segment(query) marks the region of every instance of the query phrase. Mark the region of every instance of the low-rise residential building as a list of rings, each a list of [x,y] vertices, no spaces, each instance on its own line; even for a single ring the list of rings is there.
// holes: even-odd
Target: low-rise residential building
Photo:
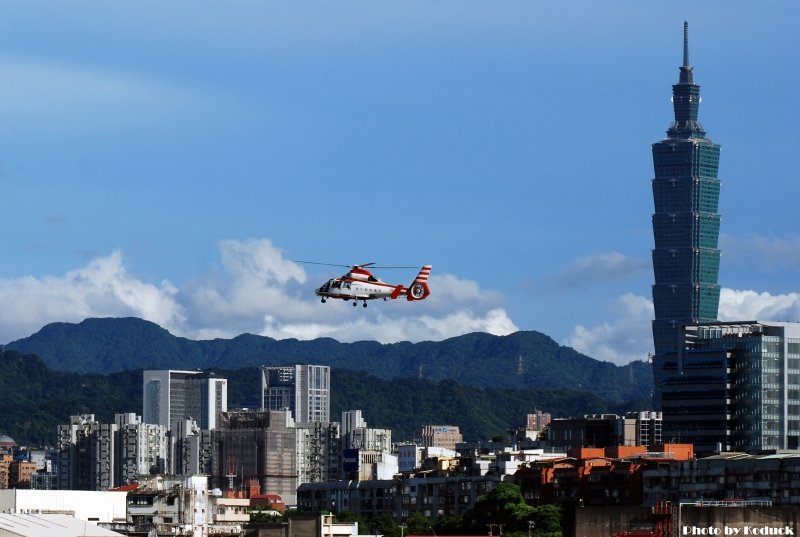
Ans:
[[[562,449],[573,449],[585,447],[592,447],[601,448],[621,445],[626,446],[647,446],[660,444],[662,440],[662,416],[660,412],[641,411],[628,413],[623,416],[612,414],[604,414],[586,415],[580,418],[556,419],[550,421],[548,439],[551,446]]]
[[[327,514],[316,515],[306,514],[300,514],[291,516],[288,521],[279,523],[260,523],[253,526],[258,535],[267,535],[271,537],[357,537],[359,533],[357,522],[347,523],[335,523],[333,515]]]
[[[529,504],[537,505],[555,503],[568,503],[589,506],[601,506],[616,505],[639,506],[644,502],[643,475],[647,468],[665,464],[677,465],[684,461],[693,459],[694,455],[691,445],[679,444],[668,444],[654,447],[652,452],[643,446],[619,446],[608,448],[578,448],[570,451],[566,457],[533,461],[520,468],[513,477],[515,483],[521,487],[523,495]]]
[[[652,465],[642,471],[644,505],[654,505],[660,501],[668,500],[676,502],[702,498],[719,501],[732,498],[753,501],[767,501],[774,505],[800,505],[800,452],[791,452],[756,455],[734,452],[726,453],[678,463]]]
[[[338,481],[325,483],[303,484],[298,489],[298,508],[302,511],[315,511],[326,510],[334,512],[351,511],[366,518],[388,515],[403,521],[416,512],[433,519],[443,516],[461,516],[471,509],[479,498],[489,492],[502,480],[497,475],[477,476],[449,475],[431,476],[423,474],[416,476],[404,476],[389,480],[353,481]]]
[[[361,480],[386,479],[391,479],[394,475],[398,473],[398,457],[386,451],[377,451],[357,449],[346,449],[343,454],[343,471],[345,476],[349,479]]]
[[[126,495],[127,513],[124,521],[106,526],[129,535],[146,535],[153,530],[159,535],[190,535],[199,537],[208,534],[208,529],[213,520],[210,504],[206,476],[176,477],[152,476],[142,480],[138,485],[127,487]]]
[[[461,434],[458,426],[452,425],[425,425],[420,428],[419,433],[419,444],[423,447],[440,447],[452,450],[456,450],[456,444],[463,442],[463,438]]]

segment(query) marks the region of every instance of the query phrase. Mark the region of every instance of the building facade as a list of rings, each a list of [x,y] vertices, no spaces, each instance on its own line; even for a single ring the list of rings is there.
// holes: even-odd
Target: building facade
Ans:
[[[247,411],[225,412],[220,415],[220,426],[212,432],[212,487],[227,490],[239,487],[253,479],[257,480],[263,493],[280,495],[286,504],[291,505],[295,504],[298,481],[297,456],[297,430],[288,410],[282,411]]]
[[[195,421],[190,419],[173,420],[171,429],[167,432],[168,442],[168,474],[173,475],[186,476],[202,474],[207,475],[211,473],[212,459],[212,451],[211,430],[202,430]]]
[[[351,511],[365,518],[370,518],[388,515],[404,522],[412,513],[419,513],[434,520],[443,516],[462,516],[472,509],[479,498],[494,489],[501,480],[500,475],[481,476],[406,477],[391,479],[359,481],[353,480],[303,484],[298,489],[298,509],[302,511],[317,512],[324,510],[335,512]]]
[[[115,486],[115,466],[114,447],[117,428],[116,424],[102,423],[96,421],[93,414],[70,416],[70,424],[58,425],[58,488],[64,490],[105,491]]]
[[[591,447],[600,448],[619,446],[649,446],[661,443],[663,436],[663,420],[661,412],[642,411],[628,413],[624,416],[613,414],[586,415],[581,418],[558,419],[552,420],[549,426],[549,442],[552,447],[565,449],[575,449]]]
[[[295,422],[330,422],[330,367],[326,366],[305,364],[289,366],[262,366],[262,410],[280,410],[289,409]]]
[[[717,282],[720,256],[718,245],[720,218],[718,207],[720,184],[717,174],[719,164],[720,146],[708,139],[703,127],[698,121],[701,88],[693,82],[693,68],[689,65],[688,44],[688,26],[685,22],[683,64],[680,68],[679,82],[673,86],[672,97],[675,121],[669,127],[666,138],[654,144],[652,148],[655,175],[652,184],[654,207],[652,222],[654,241],[652,256],[655,282],[652,288],[655,316],[652,326],[655,351],[654,362],[657,366],[667,353],[677,351],[682,337],[683,325],[717,320],[720,288]],[[656,391],[658,390],[660,369],[656,367]]]
[[[685,327],[683,350],[666,355],[656,377],[661,379],[660,393],[663,412],[664,438],[694,443],[699,454],[707,454],[722,451],[739,451],[754,453],[775,450],[800,448],[800,323],[743,321],[729,323],[717,322]]]
[[[458,426],[450,425],[425,425],[419,429],[419,444],[423,447],[440,447],[455,451],[457,444],[463,442],[463,438],[461,434]]]
[[[162,370],[144,370],[143,375],[143,422],[170,427],[174,420],[185,419],[195,419],[202,429],[212,430],[216,427],[218,414],[227,410],[227,380],[205,373],[197,371]]]
[[[301,483],[326,481],[340,478],[342,465],[341,457],[342,451],[339,423],[335,422],[326,423],[316,421],[296,424],[297,438],[297,460],[298,482]]]
[[[58,488],[64,490],[78,490],[101,491],[129,484],[138,480],[140,476],[165,472],[168,465],[168,444],[166,427],[143,423],[140,417],[132,413],[115,415],[115,423],[102,423],[96,420],[93,414],[70,416],[70,424],[63,424],[58,426]],[[31,484],[35,488],[51,488],[45,483]]]
[[[115,487],[135,482],[142,475],[166,473],[168,452],[167,428],[161,425],[143,423],[140,416],[133,413],[115,415],[116,435],[114,450],[115,454]]]

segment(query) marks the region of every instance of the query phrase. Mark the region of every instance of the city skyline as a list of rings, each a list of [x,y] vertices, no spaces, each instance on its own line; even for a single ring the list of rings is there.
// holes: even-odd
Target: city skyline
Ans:
[[[793,90],[800,77],[792,56],[800,7],[788,1],[768,5],[676,2],[663,5],[569,3],[561,6],[520,2],[375,4],[241,5],[230,8],[204,2],[115,6],[89,1],[76,6],[31,3],[3,6],[0,38],[0,173],[0,193],[7,202],[0,216],[0,301],[15,306],[0,313],[0,344],[30,335],[49,322],[134,314],[189,338],[232,337],[246,331],[274,337],[398,340],[440,339],[474,331],[538,330],[593,357],[625,364],[652,351],[652,163],[649,144],[663,137],[671,118],[670,89],[679,74],[683,20],[690,22],[692,63],[704,100],[700,119],[721,147],[720,319],[800,321],[796,272],[800,264],[800,235],[792,224],[798,189],[791,156],[800,136]],[[430,299],[419,303],[380,302],[365,309],[318,302],[312,290],[339,270],[295,264],[292,258],[334,263],[433,264]],[[409,283],[416,271],[377,271],[384,280]]]

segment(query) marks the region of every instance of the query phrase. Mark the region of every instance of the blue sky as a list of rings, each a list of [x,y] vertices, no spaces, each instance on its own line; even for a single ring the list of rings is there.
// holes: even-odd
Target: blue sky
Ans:
[[[542,2],[538,1],[316,2],[87,2],[0,2],[0,333],[0,343],[27,336],[51,321],[79,321],[87,317],[136,315],[190,338],[232,337],[245,331],[277,337],[396,340],[440,339],[472,331],[538,330],[593,357],[624,364],[651,351],[651,144],[662,138],[673,115],[669,97],[682,59],[682,23],[690,23],[690,58],[703,98],[700,115],[710,138],[721,145],[722,287],[721,319],[800,320],[800,236],[797,213],[800,189],[795,161],[800,142],[797,45],[800,6],[795,2]],[[433,264],[432,297],[421,303],[374,303],[366,309],[316,301],[312,290],[339,269],[292,263],[299,259],[331,263]],[[384,280],[409,282],[416,271],[380,271]]]

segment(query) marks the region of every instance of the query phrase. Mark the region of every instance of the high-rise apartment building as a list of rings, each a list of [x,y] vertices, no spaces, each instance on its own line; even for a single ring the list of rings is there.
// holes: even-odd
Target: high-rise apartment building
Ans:
[[[116,424],[101,423],[95,420],[94,414],[70,416],[70,424],[58,425],[58,449],[59,453],[58,476],[58,488],[64,490],[107,490],[115,486],[115,466],[114,447],[117,428]]]
[[[295,365],[291,366],[262,366],[262,402],[261,409],[266,410],[277,410],[290,409],[295,422],[299,423],[310,422],[330,422],[330,367],[318,365]]]
[[[115,485],[119,486],[136,482],[140,475],[159,474],[166,474],[168,452],[167,427],[160,425],[143,423],[141,417],[133,413],[115,414],[116,435],[114,448],[115,458]]]
[[[241,487],[252,479],[257,479],[263,493],[280,495],[286,504],[294,504],[296,500],[296,491],[299,481],[297,462],[297,430],[288,410],[278,411],[245,411],[225,412],[221,414],[219,427],[212,432],[212,485],[223,490]]]
[[[192,419],[180,419],[172,422],[168,435],[168,474],[173,475],[180,475],[187,476],[201,474],[211,474],[212,452],[211,431],[203,429]]]
[[[173,420],[194,419],[202,429],[214,429],[220,412],[227,411],[227,380],[210,374],[196,371],[162,370],[144,370],[143,375],[143,422],[171,427]]]
[[[96,421],[93,414],[70,416],[70,423],[58,425],[58,488],[73,490],[105,490],[135,482],[143,475],[164,473],[167,465],[167,430],[164,426],[143,423],[139,415],[130,414],[116,414],[114,423],[103,423]]]
[[[719,162],[720,146],[708,139],[702,125],[698,121],[701,88],[693,82],[693,68],[689,65],[688,42],[688,24],[684,23],[683,64],[680,68],[679,82],[673,86],[672,97],[675,120],[667,130],[667,137],[652,146],[655,175],[652,184],[655,211],[652,217],[654,244],[652,254],[655,283],[652,288],[655,316],[652,326],[656,365],[668,353],[677,351],[681,343],[684,325],[717,320],[720,288],[717,282],[720,256],[718,241],[720,222],[718,207],[720,182],[717,176]],[[656,367],[656,406],[660,403],[658,368]]]
[[[316,421],[315,422],[295,423],[297,434],[297,463],[298,483],[327,481],[341,478],[341,459],[342,447],[340,441],[340,427],[338,422],[331,422],[327,423]]]

